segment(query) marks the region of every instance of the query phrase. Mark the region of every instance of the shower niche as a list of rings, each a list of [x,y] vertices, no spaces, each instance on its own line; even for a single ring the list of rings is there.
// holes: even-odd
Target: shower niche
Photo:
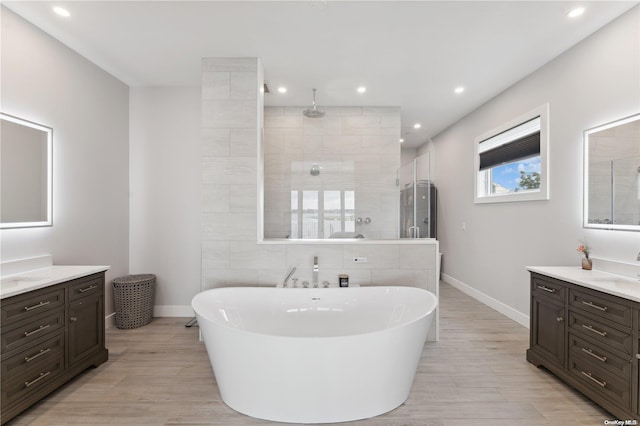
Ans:
[[[401,167],[398,173],[398,180],[400,188],[399,233],[400,238],[437,238],[437,189],[430,178],[430,158],[428,153],[416,158],[411,162]]]

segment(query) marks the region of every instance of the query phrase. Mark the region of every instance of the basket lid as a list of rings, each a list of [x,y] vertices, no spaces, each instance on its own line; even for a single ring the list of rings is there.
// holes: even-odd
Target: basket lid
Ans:
[[[156,279],[154,274],[132,274],[134,275],[129,275],[117,278],[112,281],[113,283],[120,284],[130,284],[137,283]]]

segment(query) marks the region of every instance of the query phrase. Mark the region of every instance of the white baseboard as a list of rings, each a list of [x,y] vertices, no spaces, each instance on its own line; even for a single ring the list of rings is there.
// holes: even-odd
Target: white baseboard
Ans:
[[[154,306],[153,317],[195,317],[195,314],[191,306],[171,305],[167,305],[161,306],[158,305]]]
[[[530,320],[528,316],[493,298],[456,279],[442,272],[442,281],[446,282],[459,290],[495,310],[511,319],[527,328],[530,326]]]
[[[115,326],[115,312],[105,316],[105,329],[114,328]]]

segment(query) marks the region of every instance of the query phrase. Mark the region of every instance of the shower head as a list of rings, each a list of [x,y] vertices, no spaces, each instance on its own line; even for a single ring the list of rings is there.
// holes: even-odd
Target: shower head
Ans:
[[[321,110],[317,109],[315,101],[316,89],[317,88],[313,88],[313,103],[311,108],[308,108],[302,111],[303,115],[310,118],[320,118],[324,116],[325,112]]]

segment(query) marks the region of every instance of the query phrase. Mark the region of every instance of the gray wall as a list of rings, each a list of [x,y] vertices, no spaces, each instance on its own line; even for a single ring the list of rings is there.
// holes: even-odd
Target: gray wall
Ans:
[[[54,129],[53,154],[53,226],[44,228],[1,230],[1,260],[16,259],[51,253],[55,264],[79,264],[112,265],[106,276],[108,280],[128,273],[129,233],[128,123],[129,119],[128,102],[129,92],[127,86],[2,6],[1,61],[2,112],[49,126]],[[111,293],[107,291],[106,312],[113,312]]]
[[[582,131],[640,111],[640,8],[636,7],[626,14],[504,92],[434,138],[436,162],[435,179],[439,189],[439,237],[444,255],[443,270],[445,279],[456,284],[503,311],[526,323],[529,312],[529,281],[525,265],[580,265],[580,254],[575,251],[579,240],[586,237],[593,246],[592,255],[621,261],[634,262],[640,247],[640,233],[582,229],[582,178],[583,168]],[[473,141],[475,137],[547,102],[550,103],[550,201],[474,205]]]

